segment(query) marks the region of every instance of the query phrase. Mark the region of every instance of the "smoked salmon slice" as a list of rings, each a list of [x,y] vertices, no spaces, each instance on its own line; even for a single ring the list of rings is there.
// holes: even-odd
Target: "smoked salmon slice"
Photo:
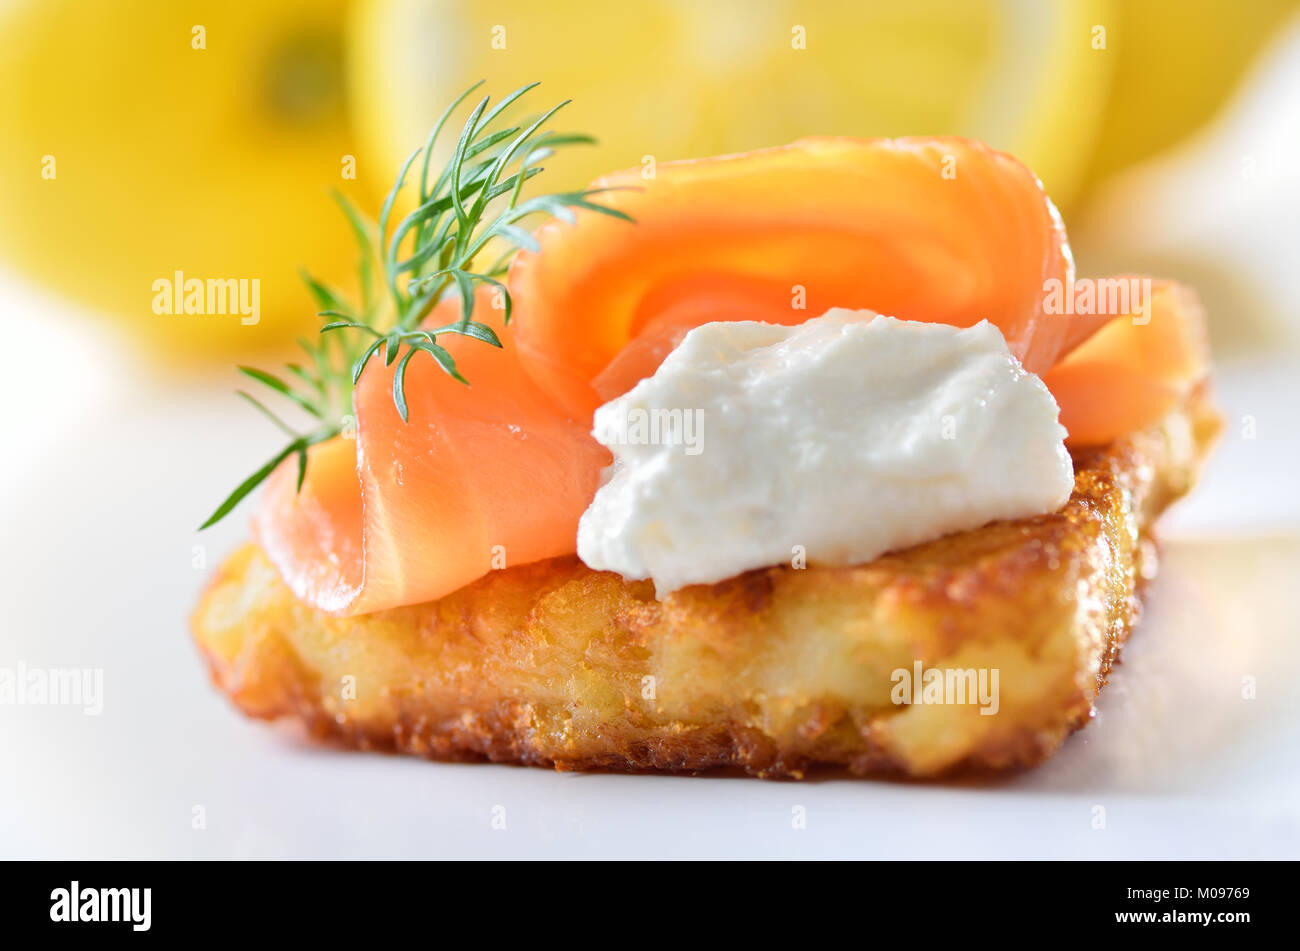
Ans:
[[[521,369],[512,337],[485,292],[476,303],[475,316],[494,327],[503,345],[502,350],[456,335],[439,336],[470,385],[460,384],[423,356],[410,362],[405,385],[410,422],[402,422],[392,399],[393,368],[374,358],[360,379],[355,396],[356,438],[341,436],[313,448],[301,493],[292,460],[273,473],[253,525],[259,542],[292,590],[304,602],[333,614],[350,615],[439,598],[494,569],[574,552],[577,521],[596,490],[601,470],[611,461],[607,451],[589,435],[590,420],[578,422],[563,413]],[[459,313],[459,300],[449,299],[428,318],[440,325],[455,321]]]
[[[872,309],[895,317],[970,326],[986,318],[997,325],[1026,367],[1041,374],[1053,365],[1064,344],[1068,322],[1044,314],[1044,289],[1049,281],[1071,284],[1074,267],[1062,224],[1035,175],[1013,158],[967,138],[876,139],[808,138],[788,146],[618,173],[596,181],[592,187],[613,189],[599,199],[636,219],[635,225],[594,213],[579,212],[575,223],[550,220],[536,232],[541,251],[517,255],[509,274],[520,352],[530,373],[574,414],[584,414],[648,376],[690,327],[712,320],[735,318],[794,324],[836,307]]]
[[[1108,321],[1042,376],[1058,402],[1061,422],[1068,430],[1070,446],[1099,446],[1160,420],[1186,399],[1191,389],[1208,375],[1210,367],[1205,315],[1195,291],[1171,281],[1151,282],[1146,307]],[[1079,325],[1096,324],[1097,318],[1073,318]]]
[[[423,357],[410,362],[405,388],[410,422],[402,422],[392,400],[392,368],[372,359],[355,390],[356,434],[313,447],[301,492],[292,459],[273,474],[254,522],[260,544],[299,600],[332,614],[351,615],[440,598],[497,568],[575,553],[577,522],[594,494],[610,454],[589,435],[593,409],[651,375],[689,329],[710,321],[743,319],[796,324],[834,307],[867,308],[896,317],[969,326],[985,318],[997,325],[1026,368],[1042,375],[1057,400],[1073,446],[1103,443],[1161,419],[1208,373],[1203,314],[1192,291],[1167,281],[1153,284],[1145,314],[1104,318],[1057,313],[1049,305],[1051,286],[1074,288],[1074,265],[1060,220],[1034,175],[1010,157],[964,138],[865,140],[814,138],[773,150],[658,166],[652,177],[629,171],[598,180],[602,202],[633,216],[635,224],[579,210],[573,223],[554,219],[536,231],[540,251],[518,255],[508,276],[516,320],[507,329],[485,293],[476,308],[497,331],[504,349],[449,334],[441,339],[472,386],[464,386]],[[460,302],[451,298],[429,315],[439,325],[456,319]]]

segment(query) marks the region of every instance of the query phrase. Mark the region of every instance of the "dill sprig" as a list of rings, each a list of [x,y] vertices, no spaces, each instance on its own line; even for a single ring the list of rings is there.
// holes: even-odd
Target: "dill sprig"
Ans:
[[[499,122],[503,112],[538,84],[526,84],[492,106],[486,96],[471,109],[448,164],[434,176],[431,165],[435,144],[447,121],[483,81],[478,82],[457,97],[443,113],[423,146],[409,155],[375,222],[369,222],[343,194],[334,192],[359,246],[358,274],[361,300],[355,305],[305,271],[302,276],[325,321],[316,340],[298,339],[306,360],[287,364],[283,376],[241,365],[239,372],[307,413],[317,424],[307,432],[297,432],[250,392],[236,391],[290,438],[285,447],[232,491],[199,529],[218,523],[288,458],[296,457],[298,489],[306,476],[309,447],[339,435],[354,410],[354,389],[370,359],[382,351],[386,366],[396,363],[391,396],[402,421],[409,419],[404,385],[407,365],[423,352],[454,379],[467,384],[450,352],[437,341],[442,334],[460,334],[500,348],[501,343],[491,326],[473,319],[476,284],[489,284],[500,291],[508,324],[513,302],[503,280],[511,260],[519,249],[539,250],[535,238],[519,223],[541,213],[573,221],[573,208],[585,208],[630,221],[628,215],[590,200],[600,189],[523,197],[523,185],[544,170],[539,164],[561,147],[595,142],[589,135],[555,133],[542,127],[569,101],[564,101],[531,120],[510,125]],[[399,192],[419,160],[418,200],[415,209],[390,228],[390,221]],[[452,290],[461,301],[460,320],[432,329],[421,326],[426,315]],[[489,266],[475,270],[475,262],[487,248],[506,248]]]

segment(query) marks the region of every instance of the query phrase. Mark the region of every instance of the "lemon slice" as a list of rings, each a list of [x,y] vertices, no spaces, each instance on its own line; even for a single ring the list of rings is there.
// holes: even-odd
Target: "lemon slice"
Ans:
[[[1110,37],[1116,58],[1112,94],[1099,129],[1096,152],[1083,185],[1088,189],[1120,170],[1165,151],[1205,125],[1225,106],[1263,47],[1284,29],[1288,17],[1300,8],[1298,0],[1252,0],[1248,3],[1224,3],[1219,0],[1130,0],[1122,5],[1121,28]]]
[[[1104,32],[1112,6],[1107,0],[1046,4],[1038,0],[922,0],[901,4],[848,0],[808,6],[791,2],[755,4],[746,0],[617,4],[555,0],[542,5],[519,0],[465,4],[443,0],[362,0],[352,14],[349,78],[359,136],[381,182],[418,143],[451,97],[480,77],[497,97],[528,81],[542,80],[535,108],[568,96],[575,100],[557,125],[598,135],[600,146],[556,160],[547,186],[581,186],[602,172],[658,161],[753,149],[816,134],[871,136],[950,133],[975,136],[1018,155],[1039,173],[1057,200],[1069,199],[1083,171],[1108,88],[1111,58]]]
[[[169,367],[206,359],[227,363],[232,355],[285,345],[319,324],[315,305],[296,273],[301,265],[346,286],[357,252],[345,221],[327,195],[331,186],[356,195],[360,183],[344,176],[344,156],[353,151],[345,108],[343,0],[296,0],[258,5],[159,4],[154,0],[44,0],[0,6],[0,255],[5,264],[115,319]],[[200,305],[174,305],[171,290],[194,282],[212,288]],[[242,294],[238,302],[226,295],[227,282]]]

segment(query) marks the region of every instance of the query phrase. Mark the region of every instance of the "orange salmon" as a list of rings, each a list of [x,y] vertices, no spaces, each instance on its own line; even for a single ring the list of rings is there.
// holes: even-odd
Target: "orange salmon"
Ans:
[[[593,496],[610,454],[589,435],[590,420],[575,421],[555,406],[521,369],[514,342],[484,293],[475,306],[476,318],[494,327],[503,344],[503,350],[456,335],[439,336],[470,385],[455,381],[422,354],[410,362],[405,384],[410,422],[402,422],[391,397],[394,368],[373,357],[359,381],[355,398],[357,425],[355,439],[341,436],[313,448],[302,492],[296,492],[297,471],[292,459],[272,475],[253,525],[259,542],[298,598],[333,615],[357,614],[441,597],[494,569],[574,552],[577,520]],[[429,315],[434,327],[456,320],[460,301],[449,298]]]
[[[510,329],[491,319],[505,350],[451,335],[441,338],[472,385],[459,384],[423,356],[412,361],[405,381],[410,421],[403,424],[392,402],[392,370],[373,358],[356,389],[356,440],[341,437],[313,448],[301,493],[292,459],[273,474],[254,522],[258,540],[299,599],[333,614],[355,614],[439,598],[498,567],[575,553],[577,521],[594,494],[610,455],[589,434],[592,410],[649,376],[689,329],[709,321],[743,319],[796,324],[838,306],[966,327],[986,318],[1000,328],[1012,352],[1053,390],[1073,445],[1103,443],[1160,419],[1208,370],[1203,315],[1192,291],[1167,282],[1153,285],[1149,322],[1047,313],[1047,284],[1073,285],[1073,262],[1060,220],[1037,179],[1020,163],[975,141],[951,138],[880,140],[813,138],[783,148],[660,166],[649,180],[638,171],[611,175],[595,185],[630,190],[609,192],[600,199],[636,218],[636,225],[582,211],[574,223],[552,220],[537,230],[540,252],[519,254],[508,276],[516,317]],[[455,299],[441,303],[429,319],[449,323],[460,307]],[[495,315],[485,294],[475,311]]]
[[[1207,376],[1210,366],[1204,312],[1193,289],[1168,281],[1154,281],[1151,286],[1148,312],[1122,315],[1110,321],[1066,355],[1042,377],[1060,406],[1060,421],[1067,429],[1071,446],[1102,445],[1163,418],[1186,397],[1193,386]]]
[[[1060,218],[1034,175],[1015,159],[975,141],[957,138],[870,140],[812,137],[784,147],[701,160],[660,164],[649,180],[637,169],[601,178],[592,187],[620,189],[600,196],[601,201],[634,217],[635,225],[594,213],[579,213],[576,224],[553,219],[537,230],[541,251],[517,255],[510,272],[519,346],[528,370],[573,413],[586,413],[650,373],[690,327],[713,320],[742,319],[795,324],[834,307],[865,308],[900,318],[969,326],[986,318],[1000,327],[1012,351],[1030,371],[1045,372],[1061,352],[1069,321],[1043,313],[1046,282],[1072,283],[1073,263]]]

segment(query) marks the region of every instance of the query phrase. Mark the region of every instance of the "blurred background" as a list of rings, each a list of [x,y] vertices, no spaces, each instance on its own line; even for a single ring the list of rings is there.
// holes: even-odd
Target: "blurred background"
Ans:
[[[1283,284],[1300,260],[1293,224],[1300,201],[1300,38],[1296,0],[920,0],[904,3],[851,0],[671,0],[629,5],[574,0],[453,2],[446,0],[0,0],[0,269],[79,307],[77,318],[107,325],[155,370],[190,370],[282,346],[317,323],[296,272],[301,266],[346,287],[355,263],[350,236],[327,191],[338,187],[371,212],[448,100],[477,77],[497,96],[537,78],[548,101],[573,98],[561,125],[599,135],[599,146],[558,157],[547,181],[579,186],[602,172],[638,164],[780,144],[810,133],[864,136],[947,133],[977,136],[1020,157],[1039,173],[1068,223],[1082,273],[1143,270],[1193,282],[1207,298],[1219,352],[1296,345],[1300,329]],[[153,280],[176,272],[261,279],[261,320],[251,327],[231,318],[158,316],[151,310]]]
[[[102,668],[104,715],[85,718],[77,708],[0,706],[0,856],[756,855],[1293,856],[1300,851],[1300,622],[1290,593],[1300,569],[1300,439],[1300,314],[1291,285],[1300,263],[1300,0],[658,0],[631,4],[593,0],[0,0],[0,311],[7,347],[0,382],[5,437],[0,479],[0,666]],[[194,529],[241,478],[282,446],[282,435],[234,397],[236,360],[266,366],[318,322],[298,268],[349,290],[356,250],[329,190],[339,189],[370,214],[448,100],[480,77],[497,98],[534,79],[547,103],[573,98],[556,129],[596,133],[600,145],[559,155],[545,181],[578,186],[611,169],[783,143],[807,134],[966,134],[1016,154],[1039,173],[1066,218],[1082,275],[1143,271],[1192,283],[1207,301],[1226,431],[1198,490],[1164,522],[1166,547],[1142,627],[1090,727],[1044,769],[983,790],[866,784],[799,787],[818,820],[791,839],[789,785],[699,779],[665,786],[640,777],[556,777],[543,771],[441,766],[375,757],[339,758],[236,715],[212,689],[185,631],[198,590],[248,529],[244,510],[202,534]],[[153,281],[186,276],[260,280],[260,319],[155,314]],[[512,802],[511,837],[489,831],[488,809]],[[1241,674],[1259,675],[1259,701],[1242,704]],[[1102,836],[1088,822],[1098,801],[1115,817]],[[190,822],[201,804],[211,831]]]

